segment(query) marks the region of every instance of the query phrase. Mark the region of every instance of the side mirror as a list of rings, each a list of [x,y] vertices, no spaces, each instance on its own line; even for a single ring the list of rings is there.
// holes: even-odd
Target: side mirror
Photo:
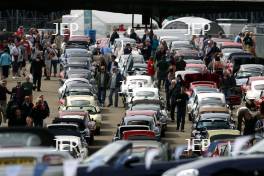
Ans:
[[[128,156],[128,158],[124,161],[123,165],[127,167],[131,167],[131,164],[140,162],[140,158],[136,156]]]
[[[117,127],[122,126],[119,124],[117,124]]]

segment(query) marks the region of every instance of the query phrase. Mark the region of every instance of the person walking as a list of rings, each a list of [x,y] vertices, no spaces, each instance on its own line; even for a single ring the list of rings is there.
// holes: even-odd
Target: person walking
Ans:
[[[50,55],[51,59],[51,66],[50,73],[52,76],[52,68],[53,70],[53,76],[56,77],[57,73],[58,57],[57,58],[58,53],[58,50],[56,48],[56,44],[52,44],[51,51],[50,49],[51,57]]]
[[[179,92],[177,91],[176,86],[176,81],[174,78],[171,82],[171,84],[169,90],[170,107],[170,111],[171,121],[174,122],[175,120],[175,109],[177,104],[176,103],[176,97]]]
[[[187,94],[185,92],[184,87],[181,87],[180,92],[181,93],[176,94],[175,99],[177,107],[177,124],[176,131],[179,131],[180,126],[181,127],[181,131],[184,132],[185,118],[186,114],[186,110],[187,102],[189,98]]]
[[[118,67],[118,63],[114,60],[116,60],[116,56],[115,55],[111,55],[111,60],[108,64],[107,67],[107,71],[110,73],[112,73],[112,68],[117,67]],[[101,65],[102,67],[102,64]]]
[[[110,79],[110,84],[109,89],[110,87],[109,99],[109,103],[108,107],[112,106],[113,104],[113,95],[115,96],[114,105],[116,107],[118,107],[118,94],[120,90],[121,82],[123,80],[121,75],[117,68],[115,66],[113,69],[113,72]]]
[[[50,75],[51,67],[51,62],[52,56],[53,58],[55,54],[53,53],[51,47],[50,43],[47,43],[47,46],[44,52],[45,69],[46,76],[45,80],[50,80],[50,79],[51,73]]]
[[[16,45],[11,49],[12,62],[12,66],[13,78],[16,78],[18,75],[18,71],[19,67],[18,62],[18,58],[20,57],[21,51],[20,53],[19,43],[14,44]]]
[[[36,87],[37,89],[37,91],[41,91],[41,83],[42,73],[42,69],[44,66],[44,62],[42,58],[41,59],[41,55],[38,55],[36,59],[32,60],[31,68],[30,71],[33,77],[33,89],[34,91]]]
[[[98,99],[101,106],[104,107],[105,100],[107,87],[108,87],[109,75],[106,71],[105,66],[101,66],[100,68],[100,72],[96,75],[96,80],[98,88]]]
[[[6,80],[2,80],[0,87],[0,100],[1,120],[0,118],[1,122],[0,123],[6,123],[6,119],[7,119],[6,115],[7,99],[7,94],[11,94],[11,92],[6,88],[7,82]]]
[[[12,97],[16,103],[20,106],[21,106],[24,100],[25,95],[24,90],[24,89],[21,84],[21,81],[17,81],[17,85],[13,88],[12,89]]]
[[[260,109],[258,114],[256,115],[257,121],[255,125],[255,138],[256,142],[257,142],[261,141],[264,137],[264,102],[262,102],[260,106]]]
[[[21,109],[18,107],[16,107],[13,112],[13,116],[9,119],[8,123],[8,127],[24,127],[26,126],[26,122],[24,118],[23,120]]]
[[[161,82],[163,81],[162,85],[166,84],[165,83],[166,77],[167,79],[167,74],[169,66],[169,63],[167,62],[165,58],[161,59],[157,64],[157,70],[158,86],[159,91],[161,88]]]
[[[30,102],[32,102],[33,98],[33,90],[34,86],[32,82],[30,81],[30,77],[28,74],[26,77],[26,81],[22,83],[22,88],[23,86],[25,96],[28,96],[30,98]]]
[[[113,45],[115,40],[115,39],[119,38],[119,34],[117,33],[117,29],[115,26],[113,29],[113,32],[110,38],[110,44]]]
[[[172,67],[171,69],[170,67],[169,71],[165,84],[166,100],[166,107],[169,112],[171,106],[170,105],[170,89],[172,80],[176,79],[175,78],[175,74]]]
[[[31,116],[33,120],[35,128],[36,127],[43,127],[43,123],[44,119],[46,119],[49,115],[49,109],[40,97],[37,100],[35,105],[33,109],[32,110]]]
[[[148,59],[147,64],[147,70],[148,76],[151,76],[152,80],[153,81],[154,81],[155,69],[155,65],[153,57],[152,56]]]
[[[31,101],[29,96],[25,96],[25,99],[21,106],[22,116],[22,118],[26,120],[27,117],[31,117],[30,116],[32,112],[32,108],[33,110],[34,105]]]
[[[12,62],[10,54],[9,54],[7,49],[5,47],[4,51],[5,52],[1,54],[0,59],[0,64],[2,71],[2,79],[4,79],[8,78],[9,73],[9,69]]]

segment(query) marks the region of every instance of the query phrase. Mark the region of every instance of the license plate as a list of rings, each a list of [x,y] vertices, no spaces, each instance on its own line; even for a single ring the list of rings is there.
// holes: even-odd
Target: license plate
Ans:
[[[1,158],[0,161],[0,166],[11,165],[34,165],[35,163],[35,159],[33,158]]]

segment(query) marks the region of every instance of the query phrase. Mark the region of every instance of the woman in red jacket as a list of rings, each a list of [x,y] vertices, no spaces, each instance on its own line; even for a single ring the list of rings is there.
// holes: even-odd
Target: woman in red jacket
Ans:
[[[149,76],[151,76],[152,80],[154,80],[155,70],[154,65],[154,61],[153,57],[150,57],[147,63],[147,71]]]

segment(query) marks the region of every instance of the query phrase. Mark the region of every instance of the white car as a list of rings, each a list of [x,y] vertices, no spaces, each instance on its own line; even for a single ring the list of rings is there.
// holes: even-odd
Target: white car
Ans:
[[[189,98],[187,106],[187,112],[190,117],[190,114],[192,110],[194,105],[194,101],[198,94],[204,93],[219,92],[219,90],[215,88],[205,87],[204,87],[200,86],[202,87],[197,87],[193,89],[191,96]]]
[[[227,106],[225,96],[223,93],[217,93],[213,92],[215,93],[203,93],[199,94],[195,97],[192,109],[190,115],[191,113],[191,118],[194,119],[198,114],[199,107],[207,105],[209,105],[216,106],[214,105],[221,106]]]
[[[59,95],[63,94],[63,91],[64,93],[66,89],[68,85],[69,84],[74,84],[81,83],[85,84],[90,85],[90,83],[87,79],[81,78],[69,78],[71,79],[67,79],[63,84],[63,86],[62,86],[58,89],[58,93]]]
[[[41,163],[49,165],[48,166],[48,168],[44,171],[43,176],[63,176],[63,161],[73,159],[69,152],[65,151],[60,151],[54,147],[13,147],[9,148],[5,148],[0,151],[0,175],[6,175],[6,171],[7,167],[12,167],[12,165],[16,165],[16,167],[21,167],[21,170],[19,172],[19,176],[25,176],[34,175],[35,167],[37,163]]]
[[[246,93],[245,99],[247,104],[249,105],[252,104],[255,99],[259,99],[263,93],[264,89],[264,80],[255,80],[257,81],[253,81],[251,84],[251,87],[250,88]]]
[[[159,100],[160,98],[159,92],[158,88],[148,87],[145,87],[141,88],[135,88],[132,93],[129,93],[127,97],[127,101],[128,105],[131,101],[138,100],[146,99],[149,100]]]
[[[59,124],[53,124],[47,125],[47,128],[51,130],[54,134],[55,135],[57,148],[59,148],[59,150],[67,150],[72,153],[74,157],[84,159],[88,156],[88,145],[84,138],[81,136],[81,132],[79,131],[78,130],[78,126],[75,124],[66,124],[63,123]]]
[[[125,95],[130,92],[133,92],[133,89],[141,87],[154,87],[154,83],[151,78],[150,76],[142,75],[135,75],[131,76],[128,76],[125,81],[122,82],[121,89],[121,93]]]

